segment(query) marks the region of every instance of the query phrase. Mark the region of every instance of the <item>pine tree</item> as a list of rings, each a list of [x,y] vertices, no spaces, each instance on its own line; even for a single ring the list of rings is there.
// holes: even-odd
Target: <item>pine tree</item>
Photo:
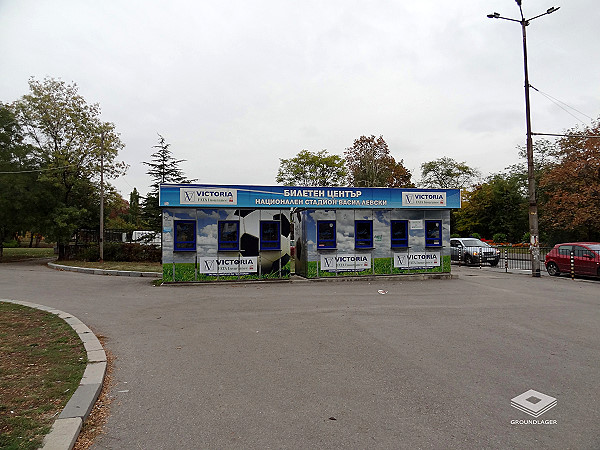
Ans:
[[[150,168],[146,173],[154,180],[151,186],[151,191],[158,194],[159,186],[162,183],[187,183],[191,180],[187,180],[179,166],[179,164],[187,160],[176,160],[169,149],[171,144],[167,143],[162,135],[158,134],[159,138],[159,143],[152,147],[158,150],[151,155],[153,161],[149,162],[142,162]]]
[[[129,218],[128,222],[136,227],[136,229],[139,228],[141,219],[140,218],[140,196],[135,186],[130,194],[129,203]]]
[[[186,160],[178,160],[174,158],[169,148],[171,144],[167,143],[162,135],[158,134],[159,137],[158,144],[151,148],[158,149],[151,155],[152,161],[142,163],[150,168],[146,172],[152,179],[151,190],[143,201],[142,208],[142,218],[148,225],[151,230],[159,232],[161,229],[161,210],[159,204],[159,188],[161,183],[189,183],[197,180],[188,180],[179,165]]]

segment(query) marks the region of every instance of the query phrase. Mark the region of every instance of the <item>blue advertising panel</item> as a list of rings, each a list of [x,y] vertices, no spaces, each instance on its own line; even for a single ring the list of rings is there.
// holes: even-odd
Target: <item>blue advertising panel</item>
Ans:
[[[366,208],[374,209],[381,208],[426,208],[456,209],[461,207],[460,190],[456,189],[379,188],[333,187],[256,186],[240,185],[163,184],[162,184],[160,188],[159,203],[161,207],[273,208],[347,208],[351,209]]]

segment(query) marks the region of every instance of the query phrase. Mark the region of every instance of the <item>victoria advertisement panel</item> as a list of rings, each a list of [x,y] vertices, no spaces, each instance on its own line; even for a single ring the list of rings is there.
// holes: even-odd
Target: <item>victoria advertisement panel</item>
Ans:
[[[402,269],[425,269],[440,266],[441,260],[441,252],[413,252],[411,253],[394,253],[394,267]]]
[[[371,259],[370,255],[345,254],[333,255],[329,255],[321,254],[320,266],[321,270],[327,272],[336,272],[361,271],[371,269]]]
[[[238,257],[234,258],[212,257],[199,257],[198,260],[200,273],[208,275],[244,275],[258,272],[257,271],[257,257]]]

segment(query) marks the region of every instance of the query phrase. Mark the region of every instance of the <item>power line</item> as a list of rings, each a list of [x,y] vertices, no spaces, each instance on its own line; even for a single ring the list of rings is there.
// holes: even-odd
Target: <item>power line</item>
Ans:
[[[542,133],[532,133],[534,132],[530,133],[533,135],[540,136],[544,136],[565,137],[570,137],[591,138],[600,138],[600,135],[584,135],[575,133],[569,134],[562,134]]]
[[[562,106],[563,105],[572,110],[591,120],[595,120],[593,118],[562,101],[538,89],[530,84],[529,87],[530,87],[545,97],[557,106],[583,124],[585,124],[581,119],[573,114]]]

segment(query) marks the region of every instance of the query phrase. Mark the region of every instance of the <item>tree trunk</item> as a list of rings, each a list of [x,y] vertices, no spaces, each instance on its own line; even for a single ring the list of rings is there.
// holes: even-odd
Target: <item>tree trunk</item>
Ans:
[[[58,254],[58,260],[64,260],[65,258],[66,252],[66,248],[65,244],[59,241],[57,242]]]
[[[5,229],[4,227],[0,227],[0,262],[2,261],[3,253],[3,243],[5,238],[6,232],[5,234]]]

